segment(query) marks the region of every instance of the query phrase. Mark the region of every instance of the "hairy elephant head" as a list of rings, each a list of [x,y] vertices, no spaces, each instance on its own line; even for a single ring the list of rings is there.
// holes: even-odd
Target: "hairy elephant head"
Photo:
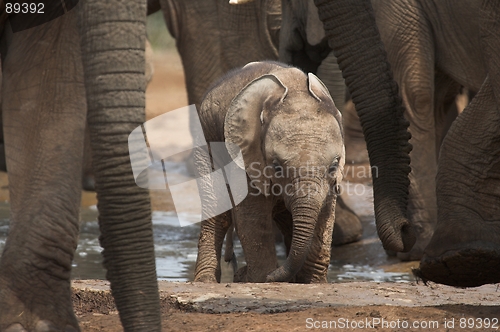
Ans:
[[[293,218],[293,233],[290,251],[285,264],[267,276],[267,281],[288,281],[296,275],[306,260],[314,233],[319,214],[330,191],[336,190],[342,179],[345,156],[341,117],[323,83],[313,74],[306,75],[296,68],[279,67],[275,71],[257,78],[248,84],[232,101],[226,115],[224,130],[225,138],[230,154],[234,160],[238,152],[231,148],[237,145],[242,151],[245,169],[250,179],[250,187],[256,190],[249,194],[261,194],[281,197]]]

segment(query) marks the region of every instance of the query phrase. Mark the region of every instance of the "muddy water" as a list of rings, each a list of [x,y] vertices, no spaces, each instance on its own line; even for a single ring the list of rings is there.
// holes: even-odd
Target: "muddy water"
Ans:
[[[361,215],[364,227],[364,236],[362,241],[352,244],[333,248],[329,276],[330,282],[370,281],[382,281],[405,282],[413,280],[410,270],[418,263],[401,263],[395,258],[387,257],[376,235],[371,202],[371,187],[363,185],[357,187],[357,193],[346,197],[346,202]],[[153,217],[155,244],[157,263],[157,271],[159,279],[174,281],[192,281],[197,252],[197,243],[199,231],[199,224],[180,228],[176,213],[155,211]],[[105,279],[105,273],[101,265],[102,259],[100,254],[101,250],[98,239],[99,231],[96,220],[97,214],[95,207],[82,208],[81,215],[81,231],[77,251],[74,258],[72,275],[73,279]],[[3,247],[8,230],[9,216],[9,203],[0,203],[0,251]],[[232,274],[230,267],[223,263],[223,269],[222,282],[230,282]],[[235,248],[239,266],[244,266],[244,258],[240,244],[236,241]],[[277,244],[277,251],[281,263],[285,258],[284,244]]]

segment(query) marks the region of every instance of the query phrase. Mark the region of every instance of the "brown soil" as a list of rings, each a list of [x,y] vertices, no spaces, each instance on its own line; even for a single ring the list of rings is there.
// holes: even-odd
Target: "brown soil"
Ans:
[[[197,304],[207,302],[194,299],[182,301],[180,295],[173,292],[176,286],[166,290],[161,286],[161,306],[163,331],[304,331],[311,330],[312,324],[328,324],[326,330],[371,331],[490,331],[496,328],[479,328],[480,323],[486,323],[487,318],[491,320],[499,318],[498,294],[485,295],[489,298],[483,305],[453,304],[446,300],[457,296],[458,292],[467,296],[467,291],[444,286],[430,286],[428,293],[423,285],[404,285],[369,283],[356,283],[352,288],[336,285],[319,286],[320,290],[340,288],[337,296],[341,303],[344,298],[344,304],[331,304],[318,301],[318,307],[313,303],[303,309],[298,305],[291,308],[284,308],[276,313],[261,313],[257,311],[266,305],[259,303],[228,313],[221,313],[216,309],[205,309]],[[106,331],[123,331],[110,294],[105,290],[90,291],[77,288],[73,296],[75,309],[83,332]],[[374,298],[375,302],[393,297],[401,301],[413,302],[412,306],[402,305],[345,305],[346,297],[357,298],[360,293],[364,294],[377,287],[381,289],[378,299]],[[222,297],[231,311],[231,303],[241,300],[239,296],[243,288],[252,288],[252,292],[265,294],[267,288],[280,287],[272,284],[240,284],[234,286],[236,295]],[[291,285],[280,291],[284,299],[292,292],[308,291],[317,286]],[[437,297],[435,303],[448,303],[443,305],[425,306],[414,297],[415,293],[421,298]],[[342,328],[341,324],[371,323],[370,328]],[[196,284],[188,283],[179,285],[187,292],[198,292]],[[471,290],[474,296],[480,301],[482,294]],[[338,329],[328,327],[335,322]],[[396,290],[383,293],[383,289]],[[477,324],[472,328],[468,327],[470,323]],[[486,291],[495,290],[493,285]],[[216,297],[221,295],[208,293]],[[418,289],[412,292],[411,288]]]
[[[400,320],[400,328],[385,328],[380,325],[376,328],[357,329],[353,328],[340,329],[340,324],[335,328],[326,328],[323,330],[368,331],[474,331],[482,330],[489,331],[493,329],[460,328],[459,323],[460,318],[485,318],[498,317],[498,307],[492,306],[484,307],[456,305],[450,305],[438,307],[427,307],[407,308],[384,306],[371,306],[310,309],[298,312],[289,312],[273,314],[243,313],[218,314],[200,313],[192,313],[175,308],[163,300],[162,311],[162,331],[169,331],[281,331],[285,332],[292,331],[303,331],[312,330],[306,326],[306,319],[311,318],[315,321],[336,321],[340,323],[339,319],[343,318],[350,321],[371,321],[375,318],[385,319],[387,322]],[[83,314],[79,316],[82,332],[90,332],[105,331],[109,332],[122,331],[117,312],[109,314],[90,313]],[[417,321],[421,324],[425,321],[435,321],[439,323],[438,328],[401,328],[403,319],[411,324]],[[449,323],[454,319],[454,328],[444,328],[445,318]]]

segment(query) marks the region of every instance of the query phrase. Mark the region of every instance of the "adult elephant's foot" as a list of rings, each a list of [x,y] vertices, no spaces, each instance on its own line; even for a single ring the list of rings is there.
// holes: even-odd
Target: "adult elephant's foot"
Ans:
[[[63,329],[58,329],[55,325],[48,321],[44,320],[39,320],[36,324],[33,329],[28,329],[24,328],[21,324],[17,323],[14,324],[9,326],[6,330],[3,331],[8,332],[32,332],[30,331],[37,332],[60,332],[58,331],[65,332],[78,332],[79,330],[71,326],[67,326]]]
[[[486,243],[482,241],[464,244],[462,248],[450,249],[436,256],[425,254],[420,263],[420,269],[415,271],[415,276],[422,278],[425,282],[429,280],[434,282],[457,287],[474,287],[492,283],[496,283],[500,282],[500,245],[492,243]]]
[[[431,241],[425,250],[424,255],[420,263],[420,267],[415,274],[423,279],[452,286],[465,287],[473,287],[485,284],[500,282],[500,219],[490,220],[484,220],[482,215],[492,215],[483,210],[479,212],[475,207],[481,207],[481,203],[468,207],[458,201],[454,206],[440,208],[440,218]],[[473,199],[468,202],[479,202]],[[498,218],[499,209],[496,213]],[[498,206],[493,209],[498,210]]]
[[[30,281],[29,286],[15,290],[11,287],[12,283],[4,276],[0,276],[0,331],[11,332],[76,332],[80,331],[77,320],[73,312],[68,281],[64,289],[48,289],[46,284],[41,285],[36,283],[41,281],[34,276]],[[16,285],[20,284],[16,281]]]
[[[417,272],[423,279],[454,286],[471,287],[500,282],[500,154],[500,140],[498,128],[500,128],[500,115],[497,102],[488,78],[476,97],[452,125],[441,147],[437,180],[438,222],[433,236],[424,254]]]
[[[337,202],[335,210],[335,223],[333,232],[332,245],[338,246],[358,241],[362,238],[363,231],[361,222],[359,218],[342,200],[341,196],[337,197]]]

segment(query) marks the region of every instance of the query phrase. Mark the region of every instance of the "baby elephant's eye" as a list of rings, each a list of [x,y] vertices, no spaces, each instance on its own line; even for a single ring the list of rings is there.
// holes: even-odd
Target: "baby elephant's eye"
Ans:
[[[280,161],[275,160],[273,161],[273,165],[275,172],[283,173],[281,172],[283,172],[283,168],[279,162]]]
[[[339,158],[336,158],[330,166],[329,169],[329,173],[334,173],[338,170],[339,164]]]

